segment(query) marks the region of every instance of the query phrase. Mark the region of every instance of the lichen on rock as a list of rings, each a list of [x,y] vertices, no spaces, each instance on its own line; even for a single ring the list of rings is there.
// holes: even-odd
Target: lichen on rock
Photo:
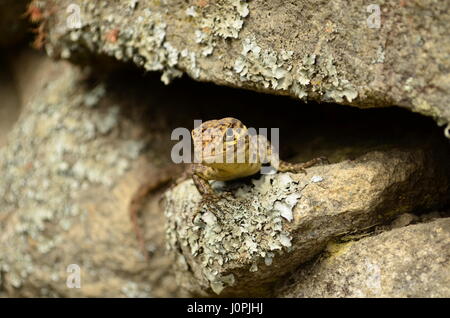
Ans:
[[[253,186],[244,186],[235,191],[236,201],[221,201],[214,205],[206,205],[201,207],[197,215],[191,208],[181,206],[187,199],[185,195],[187,189],[181,186],[165,197],[170,199],[166,213],[168,223],[167,236],[170,250],[186,249],[202,266],[201,271],[202,277],[207,279],[211,288],[215,293],[220,294],[225,286],[233,286],[235,278],[233,274],[225,274],[228,264],[243,266],[249,266],[249,271],[258,271],[257,263],[262,259],[269,264],[272,258],[289,250],[291,238],[289,232],[283,229],[283,213],[278,204],[290,197],[290,213],[298,197],[292,200],[297,184],[286,174],[261,176],[261,180],[254,180]],[[270,192],[271,186],[279,190]],[[192,224],[188,221],[193,218]],[[199,199],[194,197],[195,202]]]
[[[254,36],[246,37],[242,42],[242,49],[241,53],[235,61],[233,69],[239,76],[241,81],[245,82],[249,81],[264,87],[287,92],[292,91],[298,98],[306,100],[310,94],[316,94],[323,95],[324,100],[340,103],[344,102],[344,96],[348,102],[352,102],[358,95],[356,88],[338,72],[332,55],[328,53],[321,55],[312,54],[304,56],[301,63],[295,64],[291,61],[295,51],[289,50],[283,50],[279,52],[269,48],[265,49],[258,45]]]
[[[163,232],[163,220],[157,207],[149,210],[149,216],[155,225],[148,240],[155,258],[144,264],[132,227],[130,216],[130,202],[142,186],[151,182],[155,188],[168,177],[152,163],[162,159],[148,160],[153,156],[150,144],[156,136],[143,133],[136,120],[131,123],[122,114],[124,100],[112,97],[114,93],[105,81],[97,81],[92,87],[85,82],[81,70],[65,62],[58,63],[42,57],[25,55],[27,59],[17,59],[19,65],[33,65],[29,69],[41,75],[36,83],[29,83],[30,76],[23,76],[23,80],[32,87],[25,91],[28,102],[23,108],[21,116],[10,133],[6,145],[0,148],[0,240],[2,244],[0,259],[1,292],[5,291],[9,297],[125,297],[172,296],[178,294],[164,263],[169,260],[164,255]],[[68,264],[78,264],[82,272],[82,288],[67,288]]]
[[[445,193],[449,187],[449,171],[444,169],[439,176],[426,170],[428,159],[421,151],[410,152],[392,151],[369,153],[353,162],[345,161],[334,165],[310,168],[311,176],[283,173],[264,175],[248,184],[236,182],[222,187],[217,191],[231,191],[233,195],[214,203],[203,202],[192,181],[187,181],[179,185],[165,195],[166,239],[174,261],[178,283],[194,295],[212,295],[216,294],[228,296],[267,294],[271,284],[284,274],[310,259],[321,251],[329,241],[346,233],[367,229],[392,218],[399,214],[414,210],[418,206],[415,202],[432,206],[443,204],[448,200]],[[417,177],[427,186],[420,189],[414,186]],[[434,183],[435,193],[431,198],[428,194],[429,186]],[[420,197],[427,199],[415,201]],[[394,199],[401,195],[401,200]]]

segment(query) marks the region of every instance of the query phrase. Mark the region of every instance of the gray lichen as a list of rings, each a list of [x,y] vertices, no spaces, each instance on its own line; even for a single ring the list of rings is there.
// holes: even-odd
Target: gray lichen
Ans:
[[[253,294],[267,294],[272,283],[291,270],[308,261],[321,252],[329,242],[355,231],[365,231],[400,214],[416,210],[418,202],[433,205],[437,202],[448,202],[448,196],[444,189],[448,189],[448,167],[441,166],[442,170],[438,173],[430,171],[429,157],[421,150],[391,150],[370,152],[354,160],[348,160],[334,164],[309,168],[308,175],[284,173],[263,176],[250,182],[237,181],[212,187],[219,192],[232,192],[217,202],[203,201],[191,180],[180,184],[165,194],[166,237],[169,251],[173,257],[178,283],[192,293],[207,296],[213,293],[229,296]],[[417,189],[416,180],[421,180],[421,188]],[[430,193],[436,194],[432,199]]]
[[[1,239],[5,242],[13,242],[21,248],[5,243],[0,264],[0,270],[8,276],[8,281],[14,288],[19,288],[23,282],[34,270],[34,265],[30,254],[22,249],[32,247],[35,253],[46,254],[63,243],[65,233],[71,229],[73,224],[89,213],[79,205],[73,204],[73,198],[85,189],[94,185],[111,187],[116,179],[129,169],[131,161],[139,156],[145,146],[145,140],[126,140],[119,144],[111,144],[109,136],[118,126],[119,107],[114,105],[99,108],[106,91],[105,87],[101,84],[83,94],[73,95],[77,82],[74,70],[64,73],[58,81],[48,83],[42,94],[25,107],[26,116],[18,122],[11,132],[11,137],[21,142],[0,149],[0,167],[3,171],[0,198],[1,213],[21,211],[13,214],[15,219],[15,227],[1,233]],[[48,229],[58,227],[61,234],[48,236]],[[14,272],[9,265],[15,263]]]
[[[236,278],[230,271],[237,267],[247,267],[248,271],[253,272],[258,271],[258,264],[263,263],[267,266],[271,265],[274,257],[290,250],[292,239],[289,232],[283,227],[292,220],[292,210],[301,196],[298,192],[299,185],[287,174],[263,175],[259,180],[254,180],[252,185],[247,185],[232,190],[236,199],[231,201],[222,200],[214,204],[201,204],[195,209],[185,202],[192,200],[199,203],[199,195],[192,185],[192,181],[188,181],[166,194],[167,241],[169,250],[175,253],[178,265],[185,268],[192,257],[197,264],[201,264],[199,271],[195,273],[200,280],[208,282],[209,286],[216,294],[220,294],[225,287],[234,285]],[[235,212],[232,214],[223,213],[231,210]]]
[[[237,39],[245,18],[250,12],[246,1],[239,0],[227,1],[221,0],[213,3],[208,3],[204,9],[201,5],[187,6],[184,12],[189,18],[195,19],[195,27],[193,35],[198,46],[195,50],[184,47],[178,47],[166,38],[168,24],[166,20],[169,8],[162,4],[157,12],[147,7],[136,11],[137,1],[123,4],[122,16],[110,11],[108,1],[102,1],[100,5],[94,5],[89,2],[80,2],[81,10],[83,17],[92,17],[93,19],[83,19],[82,29],[69,31],[66,40],[66,44],[58,54],[50,43],[46,47],[47,53],[51,56],[57,54],[63,58],[71,58],[71,50],[77,50],[77,46],[81,43],[91,50],[96,50],[114,57],[118,60],[131,61],[148,71],[162,71],[161,80],[168,85],[173,79],[181,76],[185,70],[194,78],[199,78],[201,71],[196,62],[197,57],[207,57],[212,55],[218,39]],[[131,25],[125,21],[136,14]],[[98,19],[101,23],[93,23],[94,19]]]
[[[334,102],[343,102],[345,97],[349,103],[357,97],[358,93],[355,87],[347,80],[340,75],[335,67],[332,55],[324,54],[323,57],[315,55],[308,55],[303,58],[302,63],[294,67],[292,63],[293,51],[289,51],[283,50],[279,52],[269,48],[265,49],[261,47],[257,44],[254,35],[243,40],[241,53],[235,61],[233,70],[239,75],[241,81],[248,81],[276,90],[291,91],[298,97],[306,100],[309,94],[317,94],[324,95],[324,98]]]
[[[200,24],[203,29],[210,29],[214,35],[221,37],[225,39],[230,38],[238,38],[239,33],[243,26],[244,22],[244,18],[248,16],[249,12],[248,5],[245,0],[219,0],[214,3],[211,9],[205,12],[201,20]]]
[[[148,1],[105,1],[59,0],[56,12],[49,19],[46,30],[46,49],[49,55],[81,61],[90,54],[110,56],[122,61],[131,61],[144,70],[163,72],[162,80],[167,83],[184,72],[195,79],[282,95],[323,102],[335,102],[364,108],[397,105],[449,123],[448,98],[448,59],[444,53],[449,45],[447,21],[448,2],[435,2],[429,6],[404,6],[400,3],[386,3],[381,29],[371,29],[366,23],[367,15],[358,3],[348,3],[342,0],[325,3],[319,8],[306,1],[289,2],[277,1],[264,2],[236,0]],[[262,52],[269,52],[269,59],[254,61],[253,51],[246,57],[240,53],[246,40],[253,37]],[[67,16],[66,8],[70,3],[81,6],[81,29],[72,29],[66,26]],[[280,59],[283,50],[295,52],[289,60]],[[333,13],[336,7],[346,7],[341,16]],[[411,73],[411,65],[417,66],[418,72]],[[179,55],[185,50],[190,51],[184,58]],[[240,73],[247,67],[248,74]],[[405,35],[404,28],[412,30]]]
[[[187,37],[192,45],[183,45],[172,36],[168,39],[168,8],[164,5],[154,8],[141,8],[135,13],[129,9],[123,11],[129,14],[115,15],[110,13],[105,2],[101,8],[82,2],[82,8],[86,15],[95,17],[95,23],[86,20],[82,30],[72,30],[67,38],[67,44],[61,49],[60,56],[70,59],[72,47],[82,43],[91,50],[96,50],[124,61],[132,61],[147,71],[162,71],[161,79],[166,85],[186,72],[195,79],[203,78],[205,73],[201,66],[206,64],[204,60],[214,55],[215,48],[225,39],[241,42],[242,48],[231,67],[224,65],[223,71],[235,78],[240,82],[251,82],[254,86],[297,96],[302,99],[320,98],[327,101],[342,103],[350,103],[359,95],[356,87],[336,68],[333,54],[325,50],[312,54],[307,54],[302,58],[296,57],[293,50],[265,48],[258,44],[254,34],[240,39],[240,33],[244,25],[244,20],[249,14],[248,2],[239,0],[227,1],[220,0],[213,3],[206,1],[192,5],[187,4],[182,15],[194,25]],[[132,25],[126,22],[132,14],[135,14]],[[48,53],[55,54],[53,47],[48,45]]]
[[[287,89],[292,85],[293,81],[290,72],[293,66],[288,63],[293,54],[293,51],[283,51],[279,53],[269,49],[263,49],[259,46],[257,44],[253,36],[243,41],[241,54],[236,60],[234,66],[234,70],[241,78],[241,80],[250,81],[261,84],[266,88],[270,87],[274,89]]]

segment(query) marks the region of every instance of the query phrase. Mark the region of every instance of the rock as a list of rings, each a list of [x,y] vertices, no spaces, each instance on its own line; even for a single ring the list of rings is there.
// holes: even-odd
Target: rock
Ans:
[[[52,15],[48,16],[46,52],[51,56],[86,62],[88,56],[107,55],[121,61],[129,61],[148,71],[161,71],[165,84],[187,72],[193,79],[304,99],[347,104],[365,108],[398,105],[437,119],[440,126],[450,123],[450,78],[449,74],[450,64],[447,53],[450,49],[450,3],[446,1],[419,0],[411,1],[385,2],[379,6],[359,0],[350,2],[343,0],[322,3],[319,7],[315,1],[305,0],[287,3],[281,0],[267,1],[220,0],[195,2],[165,1],[102,1],[95,4],[81,0],[62,0]],[[49,8],[53,1],[47,0],[46,4]]]
[[[349,243],[330,245],[326,254],[313,264],[301,268],[287,280],[292,282],[279,287],[275,294],[279,297],[410,297],[415,298],[430,297],[443,297],[448,298],[450,294],[450,218],[442,218],[431,222],[407,226]]]
[[[449,1],[418,0],[370,5],[362,1],[337,0],[319,5],[313,1],[301,0],[290,3],[283,1],[208,0],[194,1],[129,1],[38,0],[26,1],[0,0],[1,68],[0,89],[0,297],[120,297],[225,296],[410,296],[449,297],[448,213],[438,212],[448,208],[450,188],[449,145],[432,121],[396,108],[361,111],[339,105],[367,108],[396,105],[434,118],[450,138],[450,70]],[[303,161],[325,154],[333,164],[310,168],[307,175],[280,173],[213,185],[219,191],[228,190],[235,196],[213,203],[204,203],[190,180],[165,193],[163,207],[160,200],[170,180],[181,173],[181,165],[174,165],[170,157],[173,128],[191,128],[193,118],[209,119],[232,115],[255,127],[281,127],[284,133],[280,150],[291,161]],[[17,50],[31,27],[35,34],[34,48],[43,48],[49,56],[77,63],[79,67]],[[143,71],[159,71],[165,85],[185,73],[192,78],[219,85],[200,84],[184,79],[167,89]],[[144,252],[136,235],[133,210],[144,236]],[[229,86],[294,98],[289,99],[220,87]],[[294,107],[301,109],[301,116],[292,115]],[[314,101],[306,106],[298,100]],[[77,287],[76,271],[81,275]]]
[[[310,260],[324,249],[329,242],[343,235],[365,230],[388,221],[401,214],[411,212],[420,208],[427,209],[448,204],[449,200],[448,194],[450,177],[448,165],[444,164],[449,152],[441,153],[440,148],[424,150],[427,146],[407,149],[393,148],[370,152],[354,160],[346,160],[329,165],[309,168],[307,175],[284,173],[264,175],[248,184],[237,181],[224,189],[233,193],[235,198],[223,199],[215,204],[210,204],[200,201],[200,195],[191,180],[182,183],[166,194],[167,243],[173,257],[178,284],[194,295],[206,296],[217,295],[223,296],[270,295],[271,286],[285,274]]]
[[[163,147],[169,138],[168,131],[147,124],[147,118],[141,115],[143,106],[133,108],[129,94],[122,99],[115,98],[117,91],[111,90],[105,82],[97,81],[94,86],[85,80],[86,74],[65,62],[54,63],[46,59],[39,58],[25,63],[19,58],[23,77],[19,81],[20,100],[26,100],[22,113],[9,135],[9,141],[0,151],[0,241],[2,245],[0,256],[0,291],[10,297],[44,297],[48,296],[71,297],[169,297],[182,295],[177,288],[170,270],[170,258],[165,256],[163,216],[158,202],[162,186],[172,175],[166,171],[171,162],[164,155],[170,152]],[[141,195],[141,210],[146,246],[150,254],[148,262],[143,258],[130,217],[130,211],[138,201]],[[68,284],[72,264],[78,265],[81,272],[81,288],[72,288]],[[39,74],[40,78],[32,84],[24,84],[35,77],[25,75],[26,63],[31,65],[32,74]],[[136,114],[129,114],[132,108]]]
[[[322,123],[307,126],[310,121],[331,108],[317,105],[317,113],[307,113],[304,118],[285,119],[285,114],[272,115],[272,109],[260,109],[262,101],[281,102],[278,98],[211,86],[206,93],[203,84],[186,81],[181,86],[166,87],[151,78],[142,79],[141,74],[106,76],[107,80],[91,78],[88,72],[65,63],[56,63],[37,54],[17,54],[10,64],[19,100],[23,105],[19,120],[14,124],[0,153],[0,239],[4,243],[0,255],[0,294],[7,296],[83,296],[182,296],[188,294],[176,284],[172,271],[173,255],[165,255],[164,215],[159,200],[164,189],[161,184],[180,172],[170,163],[170,132],[177,127],[189,127],[206,99],[214,97],[217,102],[213,110],[207,102],[208,115],[217,116],[224,110],[235,113],[246,122],[253,119],[257,127],[281,127],[290,131],[286,144],[306,157],[313,156],[318,144],[336,165],[311,169],[307,177],[286,174],[273,176],[276,185],[289,185],[288,189],[276,188],[268,192],[272,197],[286,194],[287,198],[273,204],[281,217],[274,222],[269,222],[266,231],[274,231],[283,226],[270,248],[281,248],[285,252],[298,244],[293,231],[286,225],[308,227],[298,216],[302,210],[298,207],[292,211],[290,206],[306,198],[321,203],[322,187],[330,184],[341,192],[347,182],[354,187],[360,184],[362,179],[374,174],[374,185],[359,190],[376,192],[375,186],[380,186],[380,197],[386,199],[403,192],[417,198],[413,203],[408,196],[400,201],[396,199],[379,208],[380,214],[392,207],[407,212],[423,202],[425,207],[440,203],[446,190],[446,157],[439,159],[439,148],[446,156],[445,147],[428,142],[428,136],[434,136],[430,122],[402,111],[381,110],[372,116],[355,115],[355,109],[340,109]],[[227,285],[236,279],[236,289],[250,272],[248,279],[257,278],[249,286],[253,295],[267,295],[266,285],[272,285],[272,279],[261,285],[260,272],[280,265],[278,253],[268,254],[254,263],[243,265],[244,275],[224,275],[223,280]],[[333,237],[335,228],[327,228],[326,220],[332,223],[338,212],[356,217],[346,204],[355,205],[362,210],[361,224],[337,225],[340,232],[355,231],[364,225],[377,197],[368,199],[367,209],[355,198],[334,194],[332,198],[348,201],[338,210],[326,210],[325,225],[316,231],[320,238]],[[138,197],[142,197],[140,219],[150,257],[147,263],[142,256],[129,215]],[[326,243],[304,236],[310,249],[300,251],[297,260],[302,261],[319,252]],[[79,265],[81,270],[81,288],[68,288],[66,284],[71,263]],[[241,181],[229,184],[244,197],[252,190]],[[209,213],[202,216],[203,222],[211,224],[222,221],[221,215]],[[349,143],[347,122],[353,122],[352,130],[364,131]],[[393,145],[406,145],[408,140],[414,141],[413,150],[393,150]],[[365,160],[347,161],[349,157],[358,157],[370,151]],[[270,176],[255,183],[266,189]],[[282,99],[283,107],[291,107],[294,100]],[[196,196],[195,190],[190,184],[185,194]],[[314,229],[321,222],[304,219]],[[299,197],[293,191],[308,184]],[[202,287],[198,294],[216,295]],[[246,246],[259,249],[255,242],[247,240]],[[267,216],[260,214],[256,223],[250,226],[256,226]],[[214,288],[217,292],[224,286],[215,281]],[[382,119],[384,129],[381,134],[377,129]],[[353,171],[354,175],[343,177],[346,170]],[[221,296],[236,290],[223,289]],[[232,209],[242,201],[231,201]],[[177,204],[185,204],[185,197],[181,197]],[[181,216],[190,217],[188,208]],[[425,196],[425,189],[430,189],[431,196]],[[184,269],[177,274],[186,278]],[[251,208],[243,214],[255,213]],[[380,151],[372,153],[377,144]],[[394,209],[392,215],[402,212]],[[297,134],[297,126],[303,127]]]

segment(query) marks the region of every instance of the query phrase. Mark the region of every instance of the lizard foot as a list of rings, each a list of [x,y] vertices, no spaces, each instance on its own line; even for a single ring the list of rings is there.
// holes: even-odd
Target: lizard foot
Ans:
[[[211,193],[203,194],[202,197],[201,201],[199,202],[199,206],[202,206],[207,207],[208,211],[209,211],[215,215],[218,220],[217,216],[221,214],[223,210],[224,209],[220,207],[218,203],[223,200],[230,201],[234,198],[232,193],[230,192],[224,192],[216,193],[218,192],[215,192]],[[200,213],[201,212],[198,212],[194,214],[192,219],[192,223],[195,223],[195,220]]]

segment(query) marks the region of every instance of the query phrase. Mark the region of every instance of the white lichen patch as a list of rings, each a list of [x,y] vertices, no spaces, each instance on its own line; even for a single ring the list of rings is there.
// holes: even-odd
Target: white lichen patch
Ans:
[[[312,183],[318,183],[323,181],[324,180],[323,177],[316,175],[312,177],[311,180]]]
[[[166,84],[179,77],[185,72],[194,79],[209,80],[222,83],[226,82],[235,86],[245,86],[249,83],[259,90],[302,98],[341,103],[349,103],[358,97],[358,91],[351,78],[339,69],[333,53],[327,46],[319,46],[314,50],[299,51],[296,46],[276,48],[256,34],[242,38],[246,18],[250,15],[249,2],[244,0],[190,1],[179,3],[175,8],[167,1],[147,2],[130,1],[102,2],[101,6],[92,5],[92,2],[78,0],[83,18],[81,29],[67,29],[62,20],[53,29],[60,30],[46,45],[45,49],[49,55],[65,58],[74,58],[87,49],[96,54],[105,54],[125,62],[132,62],[147,71],[162,71],[161,80]],[[243,45],[240,54],[236,57],[235,42]],[[383,61],[384,53],[380,50],[377,61]],[[286,46],[292,45],[291,41],[287,41]]]
[[[280,241],[282,245],[286,247],[290,247],[292,246],[291,242],[291,238],[287,235],[283,233],[283,234],[280,235]]]
[[[57,55],[67,59],[73,56],[72,52],[79,50],[78,44],[100,54],[106,54],[122,61],[131,61],[148,71],[162,71],[161,80],[166,84],[170,83],[173,79],[181,76],[185,70],[194,78],[200,77],[200,69],[196,62],[199,57],[207,57],[213,54],[218,39],[237,39],[249,12],[248,3],[242,0],[222,0],[211,2],[206,5],[188,4],[182,12],[195,25],[193,37],[188,36],[187,41],[196,42],[198,46],[174,44],[179,38],[173,37],[169,41],[167,34],[172,17],[167,5],[164,1],[156,6],[134,0],[127,2],[120,2],[113,4],[103,1],[101,6],[94,6],[91,2],[81,1],[79,4],[83,18],[83,28],[78,30],[67,30],[67,36],[63,42],[62,47],[57,50],[50,44],[46,45],[46,50],[49,55]],[[186,60],[187,67],[180,58],[181,53],[185,48],[190,50]]]
[[[166,236],[169,250],[175,255],[175,259],[179,259],[181,254],[195,274],[197,279],[218,294],[225,288],[234,284],[237,280],[229,281],[224,279],[225,275],[232,274],[234,270],[242,269],[252,273],[259,271],[262,265],[271,266],[274,258],[290,250],[292,245],[290,233],[284,229],[285,222],[292,221],[293,217],[292,211],[300,196],[298,183],[293,180],[287,172],[273,175],[264,175],[258,180],[253,181],[254,186],[248,185],[242,185],[237,188],[227,189],[235,194],[235,200],[221,200],[215,203],[206,203],[198,205],[200,197],[192,181],[185,182],[176,187],[165,195],[165,214],[167,221]],[[182,269],[178,275],[183,275]],[[176,266],[183,268],[182,264]]]
[[[200,69],[197,65],[197,58],[195,52],[185,49],[180,53],[181,58],[187,61],[188,68],[190,72],[194,78],[198,78],[200,75],[201,70]]]
[[[287,204],[277,201],[274,205],[274,210],[279,212],[281,216],[290,222],[293,218],[293,215],[292,208],[290,208]]]
[[[349,102],[355,99],[358,95],[357,91],[351,83],[340,75],[334,64],[333,58],[331,54],[324,54],[319,56],[314,54],[304,56],[301,62],[294,65],[292,59],[295,52],[288,50],[284,50],[277,51],[270,48],[264,48],[259,45],[253,35],[243,40],[241,53],[237,58],[234,63],[233,71],[239,76],[240,81],[248,82],[252,82],[267,89],[286,91],[291,92],[301,99],[305,99],[311,94],[321,95],[324,99],[336,102],[343,102],[344,98]]]
[[[249,37],[243,40],[241,55],[236,60],[234,64],[234,71],[239,75],[241,80],[254,82],[264,86],[265,88],[269,88],[282,90],[286,90],[292,85],[293,81],[290,71],[293,68],[289,61],[293,55],[293,51],[287,51],[277,52],[271,49],[264,49],[258,46],[254,37]]]
[[[230,38],[238,38],[240,30],[242,29],[244,22],[244,18],[248,16],[249,12],[248,4],[246,1],[238,0],[219,0],[214,2],[205,10],[203,10],[203,17],[201,21],[201,27],[204,29],[209,29],[215,35],[225,39]]]
[[[117,11],[130,14],[118,14],[109,11],[109,5],[105,4],[103,8],[92,6],[90,2],[80,2],[81,11],[84,17],[95,17],[95,19],[84,21],[86,25],[82,30],[74,30],[69,32],[68,43],[60,52],[60,57],[69,58],[71,49],[79,42],[81,37],[85,46],[92,50],[97,50],[123,61],[131,61],[149,71],[162,71],[162,81],[167,84],[173,79],[182,75],[181,70],[177,69],[179,50],[166,40],[167,24],[162,13],[153,11],[147,8],[140,10],[131,24],[127,22],[130,16],[138,5],[138,0],[133,2],[117,4],[123,8]],[[50,53],[55,54],[54,50],[49,47]]]
[[[196,17],[197,15],[196,8],[193,6],[188,7],[185,11],[186,15],[192,17]]]
[[[324,100],[328,100],[340,103],[344,102],[344,97],[349,103],[357,97],[358,93],[354,86],[338,72],[332,54],[324,51],[321,55],[309,54],[303,57],[302,62],[297,66],[293,76],[294,80],[291,90],[297,97],[306,99],[310,94],[317,94],[323,96]]]

